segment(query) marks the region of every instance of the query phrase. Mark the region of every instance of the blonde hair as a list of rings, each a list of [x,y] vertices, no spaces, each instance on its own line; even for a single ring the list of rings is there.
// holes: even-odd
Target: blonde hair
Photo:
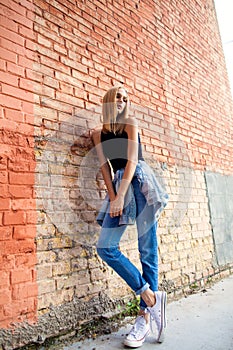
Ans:
[[[120,84],[119,86],[115,86],[109,89],[106,93],[103,98],[102,112],[103,118],[103,132],[107,132],[122,133],[124,129],[125,125],[126,119],[128,119],[128,105],[129,101],[127,98],[127,102],[125,107],[122,113],[119,116],[118,114],[116,102],[116,97],[117,93],[120,88],[124,89],[127,92],[124,87],[123,88]]]

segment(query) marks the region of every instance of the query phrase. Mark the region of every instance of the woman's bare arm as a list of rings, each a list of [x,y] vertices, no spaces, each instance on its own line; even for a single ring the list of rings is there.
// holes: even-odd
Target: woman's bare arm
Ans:
[[[114,200],[116,196],[112,181],[112,177],[111,170],[110,166],[103,152],[100,135],[101,135],[101,130],[94,130],[91,136],[95,146],[98,158],[99,158],[100,166],[101,170],[108,193],[111,202],[112,201]]]

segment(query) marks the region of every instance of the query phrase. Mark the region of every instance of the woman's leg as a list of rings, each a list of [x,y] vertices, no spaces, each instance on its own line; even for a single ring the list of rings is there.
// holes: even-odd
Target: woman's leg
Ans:
[[[143,274],[142,275],[145,280],[146,280],[150,287],[150,291],[148,291],[148,295],[142,296],[140,303],[141,308],[146,308],[147,306],[151,306],[151,302],[150,298],[151,298],[155,301],[153,297],[154,292],[158,290],[158,249],[156,231],[157,227],[157,223],[152,225],[145,234],[140,235],[138,240],[140,256],[142,267]],[[145,299],[146,296],[146,301]]]
[[[158,290],[158,258],[157,229],[157,223],[154,219],[152,207],[147,205],[145,197],[141,192],[139,183],[136,177],[133,181],[134,192],[137,205],[137,220],[138,240],[138,244],[140,255],[140,260],[142,265],[142,269],[143,273],[142,276],[151,288],[145,291],[141,295],[140,306],[142,310],[149,306],[153,306],[155,303],[155,296],[154,292]]]
[[[126,228],[126,225],[119,226],[119,217],[111,218],[109,214],[106,214],[97,246],[97,251],[100,257],[122,277],[125,281],[138,296],[150,287],[149,286],[142,276],[140,272],[130,261],[119,249],[119,243],[122,236]]]
[[[137,207],[137,216],[138,242],[143,274],[141,275],[140,271],[120,252],[119,247],[120,240],[127,226],[123,225],[119,226],[119,217],[111,218],[109,214],[107,214],[103,223],[101,232],[97,246],[97,251],[100,257],[119,274],[134,291],[137,295],[141,295],[140,305],[142,310],[146,309],[146,307],[154,305],[155,301],[155,296],[153,292],[158,289],[158,264],[157,241],[156,232],[157,226],[157,222],[154,222],[153,214],[151,208],[147,206],[145,197],[141,192],[140,185],[136,177],[132,180]]]

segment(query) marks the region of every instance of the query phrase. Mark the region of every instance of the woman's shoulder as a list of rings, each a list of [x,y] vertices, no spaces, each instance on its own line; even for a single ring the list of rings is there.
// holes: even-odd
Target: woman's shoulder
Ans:
[[[127,134],[131,134],[137,132],[138,134],[138,124],[136,119],[134,118],[128,118],[126,124],[125,122],[125,126],[124,130],[125,130]]]
[[[128,117],[130,118],[125,119],[125,125],[126,127],[129,126],[135,127],[136,126],[137,128],[138,124],[137,119],[132,117]]]

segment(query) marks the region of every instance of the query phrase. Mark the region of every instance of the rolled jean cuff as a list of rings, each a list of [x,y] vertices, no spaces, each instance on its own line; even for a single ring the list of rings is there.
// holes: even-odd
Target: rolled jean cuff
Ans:
[[[149,289],[150,286],[147,282],[143,287],[136,291],[135,290],[136,295],[139,295],[148,289]]]

